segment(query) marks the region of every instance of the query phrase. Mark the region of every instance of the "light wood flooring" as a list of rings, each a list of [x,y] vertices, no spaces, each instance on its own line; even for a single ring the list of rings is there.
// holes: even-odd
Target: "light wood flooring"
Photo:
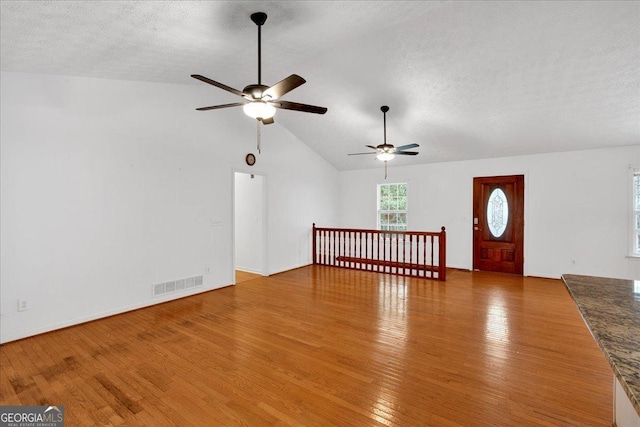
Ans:
[[[311,266],[268,277],[259,277],[229,287],[2,345],[0,349],[0,405],[65,405],[68,426],[111,425],[188,426],[612,426],[612,372],[561,281],[484,273],[449,271],[446,283],[325,267]]]
[[[236,278],[236,284],[262,277],[261,276],[261,275],[244,271],[240,270],[235,270]]]

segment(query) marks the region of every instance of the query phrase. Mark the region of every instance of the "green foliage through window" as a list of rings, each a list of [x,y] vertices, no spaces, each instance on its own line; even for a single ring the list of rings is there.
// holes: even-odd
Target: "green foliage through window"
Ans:
[[[380,230],[399,231],[407,231],[407,183],[398,183],[396,184],[382,184],[378,185],[378,227]]]

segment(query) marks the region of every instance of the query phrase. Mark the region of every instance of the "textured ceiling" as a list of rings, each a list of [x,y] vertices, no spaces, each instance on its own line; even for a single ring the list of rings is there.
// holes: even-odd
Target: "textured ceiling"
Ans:
[[[387,121],[388,142],[397,145],[420,143],[419,156],[394,159],[394,164],[410,164],[640,144],[640,2],[518,2],[482,1],[473,2],[369,1],[345,2],[313,1],[246,2],[164,1],[1,1],[0,62],[2,71],[41,73],[199,85],[203,92],[203,106],[238,101],[233,95],[188,77],[198,73],[238,89],[257,82],[257,30],[248,15],[263,10],[269,17],[263,29],[262,82],[270,85],[295,72],[308,81],[282,99],[328,107],[325,116],[278,110],[275,126],[283,126],[342,171],[381,166],[372,156],[346,156],[383,142],[381,105],[390,105]]]

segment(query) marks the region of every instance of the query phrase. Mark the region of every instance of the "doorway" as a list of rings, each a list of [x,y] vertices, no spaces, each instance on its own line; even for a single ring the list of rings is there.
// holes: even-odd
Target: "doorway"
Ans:
[[[266,177],[262,175],[234,172],[234,267],[238,274],[234,274],[236,283],[247,275],[239,272],[267,276],[266,259],[266,199],[265,195]]]
[[[524,175],[513,175],[511,176],[479,177],[474,178],[473,204],[473,269],[478,270],[508,273],[522,275],[524,260],[523,252],[524,244]]]

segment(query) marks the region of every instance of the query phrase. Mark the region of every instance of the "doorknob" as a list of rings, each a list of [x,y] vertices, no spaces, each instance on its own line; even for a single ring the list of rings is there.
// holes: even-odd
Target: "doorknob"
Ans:
[[[479,227],[478,226],[474,226],[474,231],[481,231]]]

